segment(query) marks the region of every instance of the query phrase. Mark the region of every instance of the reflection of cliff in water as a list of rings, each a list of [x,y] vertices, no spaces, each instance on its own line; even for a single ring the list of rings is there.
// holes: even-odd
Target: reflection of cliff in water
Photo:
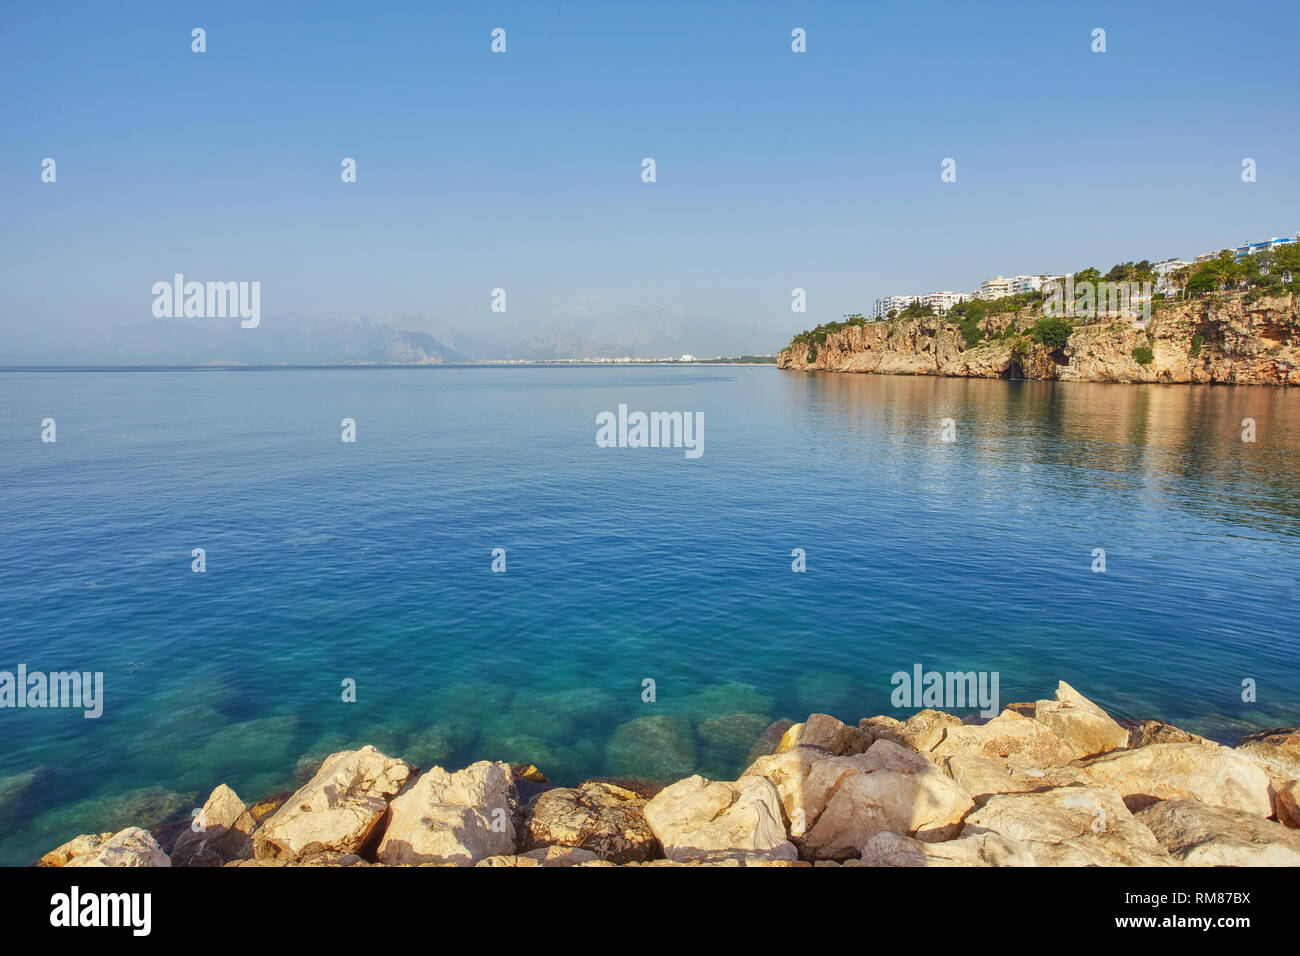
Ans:
[[[872,451],[862,464],[898,479],[936,477],[936,473],[981,481],[988,492],[1014,500],[1032,489],[1020,484],[1053,476],[1055,491],[1065,501],[1085,489],[1114,489],[1117,510],[1138,504],[1173,507],[1241,525],[1300,536],[1300,396],[1291,390],[1262,387],[1124,385],[818,373],[782,374],[778,381],[789,397],[793,424],[812,445],[835,446],[851,460],[853,447]],[[944,446],[939,439],[942,419],[956,421],[957,446]],[[1243,419],[1254,419],[1256,441],[1242,442]],[[959,454],[935,457],[927,452],[953,448]]]

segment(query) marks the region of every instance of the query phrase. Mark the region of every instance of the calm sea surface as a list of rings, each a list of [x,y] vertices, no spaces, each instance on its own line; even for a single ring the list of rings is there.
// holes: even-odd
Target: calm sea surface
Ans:
[[[561,784],[592,775],[735,775],[768,721],[822,710],[848,720],[890,712],[891,673],[914,668],[999,672],[1002,703],[1048,696],[1063,678],[1121,718],[1158,716],[1225,742],[1256,728],[1300,724],[1300,643],[1296,613],[1300,504],[1300,392],[1256,388],[1120,386],[789,373],[766,367],[450,367],[419,369],[0,373],[0,669],[103,671],[104,716],[92,721],[74,710],[0,710],[0,863],[21,864],[79,833],[185,817],[223,780],[249,801],[291,788],[328,752],[368,742],[425,766],[494,758],[533,763]],[[689,461],[680,449],[599,449],[595,416],[618,408],[703,412],[704,456]],[[342,418],[357,420],[356,444],[340,441]],[[41,443],[42,419],[57,420],[57,443]],[[206,573],[191,572],[192,548],[206,549]],[[507,573],[491,572],[493,548],[506,549]],[[943,418],[955,420],[957,442],[939,440]],[[794,548],[806,550],[807,573],[791,572]],[[340,701],[344,679],[356,680],[357,703]],[[1257,442],[1241,441],[1244,417],[1257,422]],[[1242,680],[1256,681],[1258,702],[1242,702]],[[1105,548],[1106,573],[1092,572],[1094,548]],[[643,679],[656,681],[657,701],[642,702]]]

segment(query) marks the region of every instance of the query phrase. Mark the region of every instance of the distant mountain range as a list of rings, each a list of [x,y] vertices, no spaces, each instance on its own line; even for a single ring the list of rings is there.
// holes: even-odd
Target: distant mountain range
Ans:
[[[627,313],[608,320],[576,322],[536,329],[514,341],[498,341],[466,334],[446,323],[418,316],[395,315],[380,319],[321,320],[294,314],[264,317],[256,329],[242,329],[236,320],[192,319],[161,319],[115,328],[91,343],[58,346],[56,359],[46,358],[41,350],[0,361],[5,364],[166,365],[235,365],[438,364],[493,360],[544,361],[558,359],[679,356],[685,353],[705,357],[775,352],[768,343],[758,344],[750,331],[736,324],[694,319],[662,310]]]

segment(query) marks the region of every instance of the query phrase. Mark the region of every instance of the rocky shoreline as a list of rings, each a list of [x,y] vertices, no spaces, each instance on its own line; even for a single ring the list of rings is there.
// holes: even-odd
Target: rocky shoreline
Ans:
[[[1063,681],[1052,699],[1010,705],[991,721],[969,721],[935,710],[921,710],[905,721],[886,716],[863,718],[856,727],[821,713],[763,737],[748,768],[733,782],[692,775],[664,787],[640,781],[589,780],[575,787],[553,787],[538,768],[483,760],[454,773],[435,766],[425,771],[370,746],[330,754],[301,788],[248,806],[224,783],[213,790],[193,824],[80,835],[42,857],[37,866],[684,866],[1298,866],[1300,858],[1300,728],[1251,733],[1234,747],[1219,745],[1154,719],[1122,726]]]
[[[978,324],[988,339],[968,347],[957,324],[939,316],[851,325],[826,334],[824,340],[808,344],[795,343],[779,352],[776,365],[782,369],[979,378],[1006,378],[1125,383],[1300,385],[1300,301],[1292,294],[1252,299],[1249,293],[1235,293],[1192,300],[1161,302],[1144,330],[1127,318],[1076,325],[1063,348],[1036,343],[1027,333],[1043,315],[1035,309],[989,315]],[[1137,359],[1142,349],[1150,350],[1145,364]]]

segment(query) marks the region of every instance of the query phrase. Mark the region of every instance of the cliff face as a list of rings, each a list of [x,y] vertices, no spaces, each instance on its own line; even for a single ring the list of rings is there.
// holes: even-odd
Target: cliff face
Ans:
[[[967,348],[956,325],[939,317],[876,323],[842,329],[815,346],[815,360],[808,361],[811,347],[796,343],[780,352],[777,365],[783,369],[994,378],[1021,378],[1072,381],[1149,383],[1300,384],[1300,298],[1290,295],[1261,298],[1247,305],[1244,292],[1205,299],[1161,304],[1146,329],[1135,328],[1127,318],[1077,327],[1064,347],[1056,350],[1020,335],[1043,316],[1036,310],[990,316],[981,324],[990,337],[1000,336],[1011,326],[1011,334]],[[1132,353],[1136,347],[1151,348],[1153,361],[1141,365]]]

